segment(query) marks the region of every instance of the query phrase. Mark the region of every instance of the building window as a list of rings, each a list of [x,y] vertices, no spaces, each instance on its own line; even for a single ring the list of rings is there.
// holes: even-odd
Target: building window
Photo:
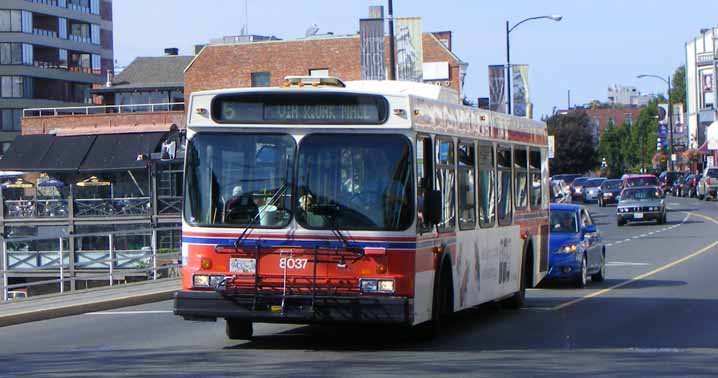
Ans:
[[[632,114],[628,113],[626,115],[625,113],[624,124],[630,126],[634,123],[633,122]]]
[[[21,127],[22,110],[18,109],[0,109],[0,131],[20,131]],[[3,144],[3,153],[5,150],[6,146]]]
[[[22,23],[23,15],[23,11],[17,10],[0,10],[0,32],[23,32]]]
[[[329,69],[310,69],[309,71],[309,75],[313,77],[316,77],[329,76]]]
[[[0,97],[7,98],[20,98],[25,97],[25,88],[26,78],[21,76],[2,76],[0,79]]]
[[[28,65],[32,65],[32,45],[16,43],[0,43],[0,65],[20,65],[24,64]]]
[[[251,86],[254,87],[269,87],[270,85],[270,79],[271,77],[269,72],[254,72],[252,73],[251,74]]]

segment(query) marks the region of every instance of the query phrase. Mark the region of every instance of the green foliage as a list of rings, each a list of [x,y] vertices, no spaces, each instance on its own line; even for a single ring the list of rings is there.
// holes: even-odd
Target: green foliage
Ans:
[[[550,164],[550,169],[552,174],[570,173],[584,173],[598,166],[598,161],[592,135],[590,128],[590,120],[587,114],[582,111],[572,111],[566,114],[554,114],[546,120],[549,134],[555,136],[555,155]]]
[[[686,70],[685,66],[681,66],[676,69],[673,75],[671,84],[672,84],[671,94],[670,95],[672,103],[676,104],[681,103],[686,104]]]
[[[640,113],[636,122],[632,125],[624,123],[620,128],[610,123],[601,136],[599,143],[599,151],[602,157],[606,157],[607,167],[607,177],[617,177],[624,173],[631,172],[638,172],[652,167],[652,158],[655,153],[656,140],[658,136],[657,107],[658,100],[654,98]]]

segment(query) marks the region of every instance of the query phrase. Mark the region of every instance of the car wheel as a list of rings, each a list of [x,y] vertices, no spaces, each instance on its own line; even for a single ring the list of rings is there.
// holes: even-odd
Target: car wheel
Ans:
[[[606,275],[606,271],[605,250],[605,246],[602,251],[601,261],[601,265],[599,271],[591,276],[592,283],[593,282],[603,282],[605,279]]]
[[[247,340],[251,338],[253,334],[253,325],[251,321],[242,320],[230,318],[226,318],[226,334],[229,339],[234,340]]]
[[[584,255],[581,261],[581,270],[578,277],[576,278],[575,285],[578,288],[583,288],[586,286],[587,280],[587,260],[585,255]]]
[[[624,226],[625,225],[625,221],[620,219],[617,219],[617,226],[620,227]]]

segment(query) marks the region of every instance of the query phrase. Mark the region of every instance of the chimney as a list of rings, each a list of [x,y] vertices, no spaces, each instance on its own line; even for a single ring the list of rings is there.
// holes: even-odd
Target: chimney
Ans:
[[[179,52],[178,48],[166,48],[165,47],[164,52],[166,56],[177,56]]]

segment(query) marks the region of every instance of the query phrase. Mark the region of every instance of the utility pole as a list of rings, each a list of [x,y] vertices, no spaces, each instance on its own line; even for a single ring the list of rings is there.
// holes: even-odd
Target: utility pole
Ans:
[[[669,127],[670,132],[669,147],[670,154],[669,159],[668,171],[674,171],[674,163],[673,159],[674,151],[674,144],[673,127],[674,129],[673,120],[673,110],[671,96],[671,78],[669,74],[668,76],[667,82],[668,86],[668,105]]]
[[[395,48],[394,22],[393,11],[393,0],[388,0],[388,7],[389,29],[389,44],[390,50],[389,63],[390,67],[389,74],[389,80],[396,80]]]
[[[509,22],[507,19],[506,24],[506,59],[507,63],[506,67],[507,83],[507,114],[512,115],[511,106],[511,75],[510,52],[510,40],[509,35],[510,33]]]

